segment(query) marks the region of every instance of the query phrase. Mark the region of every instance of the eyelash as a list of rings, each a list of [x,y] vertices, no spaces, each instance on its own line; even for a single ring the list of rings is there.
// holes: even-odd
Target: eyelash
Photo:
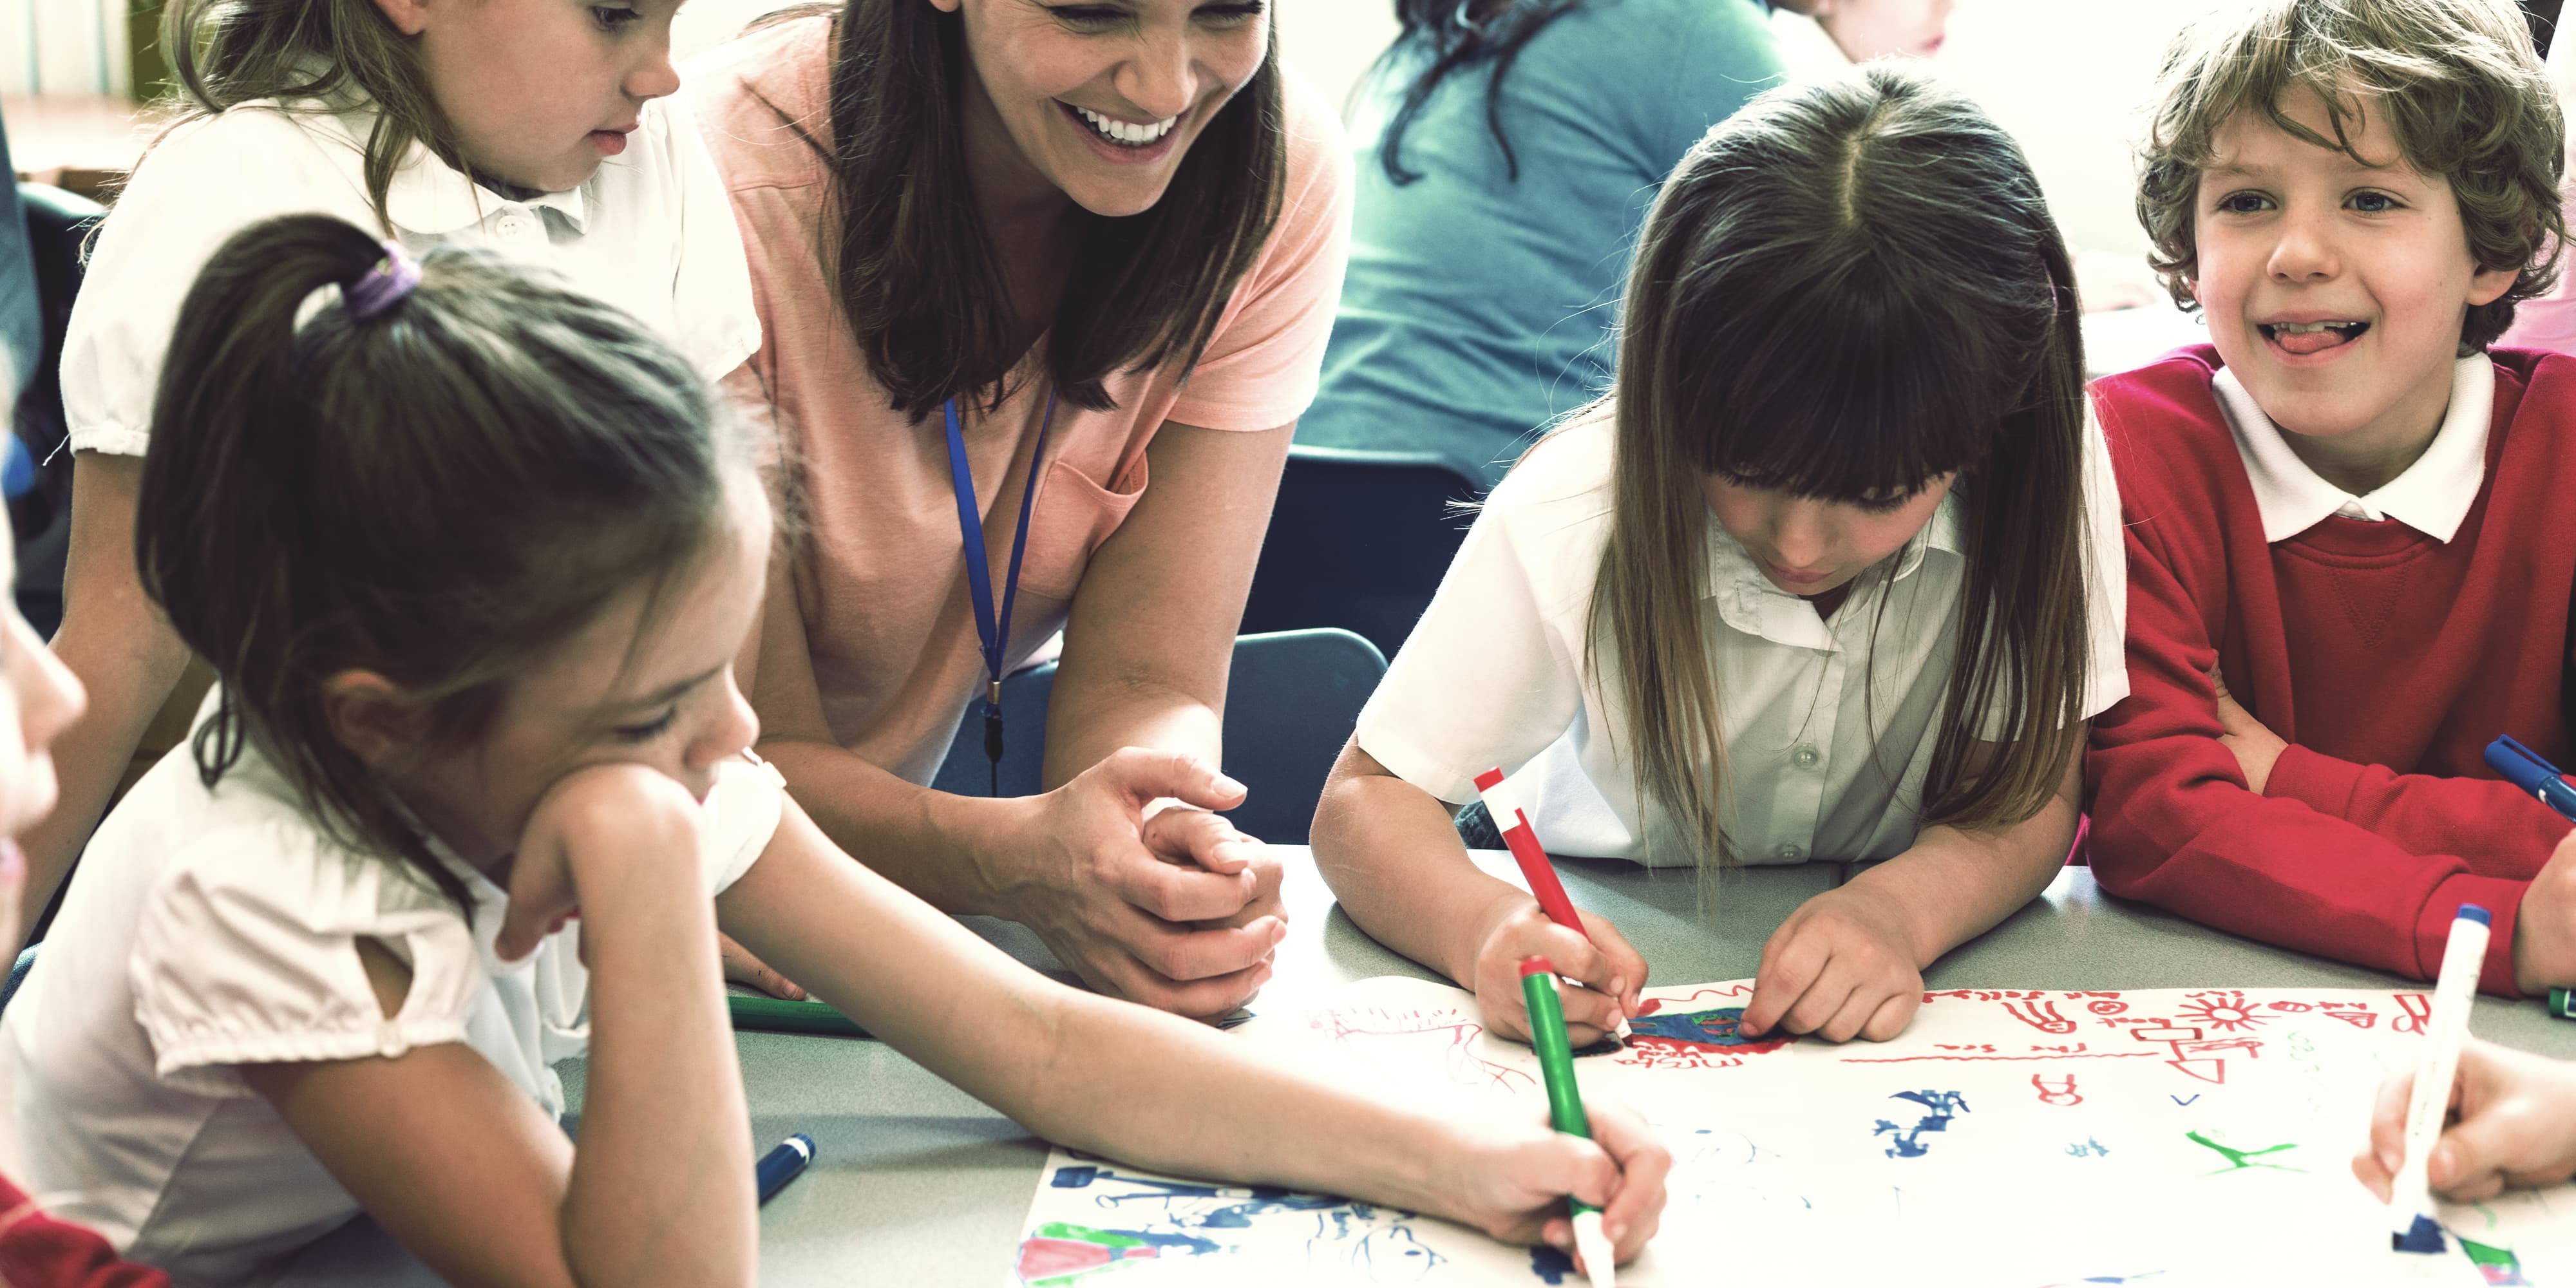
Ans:
[[[615,738],[623,743],[638,744],[649,742],[666,732],[672,727],[676,719],[677,709],[676,705],[646,724],[616,727],[612,732]]]
[[[604,30],[614,32],[625,26],[642,20],[642,14],[631,8],[615,6],[593,6],[590,10],[595,22]]]
[[[2381,209],[2361,211],[2357,213],[2373,215],[2391,213],[2404,208],[2404,204],[2389,193],[2372,190],[2354,193],[2346,203],[2367,199],[2374,199],[2387,203]],[[2216,206],[2221,213],[2254,214],[2262,211],[2242,209],[2235,204],[2241,199],[2269,204],[2269,198],[2250,192],[2235,192],[2220,198]]]
[[[1873,515],[1885,515],[1894,513],[1904,508],[1913,498],[1915,492],[1881,498],[1865,498],[1856,500],[1851,503],[1865,513]]]

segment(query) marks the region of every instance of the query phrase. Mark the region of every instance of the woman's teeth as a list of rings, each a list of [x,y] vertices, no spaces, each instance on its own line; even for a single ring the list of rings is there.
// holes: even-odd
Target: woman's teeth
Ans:
[[[1150,124],[1135,124],[1111,118],[1086,108],[1075,106],[1071,109],[1097,133],[1109,141],[1125,147],[1144,147],[1159,141],[1176,125],[1178,116],[1168,117]]]

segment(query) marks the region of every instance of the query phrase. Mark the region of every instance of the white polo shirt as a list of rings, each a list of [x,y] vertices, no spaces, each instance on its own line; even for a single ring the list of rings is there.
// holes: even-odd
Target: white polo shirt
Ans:
[[[1553,853],[1687,867],[1689,846],[1649,842],[1679,831],[1641,802],[1614,680],[1586,668],[1584,655],[1596,575],[1612,522],[1613,428],[1606,413],[1562,429],[1513,469],[1488,499],[1431,604],[1358,719],[1357,743],[1391,771],[1448,803],[1474,800],[1473,776],[1498,765],[1508,773],[1544,847]],[[1953,665],[1963,567],[1960,498],[1953,495],[1889,562],[1863,576],[1830,619],[1767,581],[1741,545],[1710,521],[1703,623],[1714,656],[1727,774],[1723,817],[1732,863],[1891,858],[1914,843],[1922,790]],[[2081,709],[2088,718],[2124,696],[2125,555],[2109,458],[2099,426],[2089,417],[2084,471],[2090,664]],[[1615,668],[1615,648],[1605,643],[1599,661]]]
[[[288,110],[262,99],[174,129],[149,152],[105,221],[68,327],[61,370],[71,445],[76,449],[134,456],[145,452],[161,366],[183,301],[204,265],[228,238],[254,222],[287,213],[326,213],[381,234],[363,176],[364,146],[376,114],[366,106],[339,113]],[[728,197],[693,121],[674,98],[648,102],[627,148],[577,189],[514,202],[478,186],[418,144],[395,176],[386,201],[395,236],[416,255],[444,243],[490,248],[551,269],[657,330],[712,381],[729,373],[758,347],[759,329],[745,258]]]
[[[2292,451],[2283,431],[2268,417],[2232,370],[2222,368],[2212,380],[2213,393],[2231,429],[2262,519],[2268,544],[2293,538],[2333,515],[2373,522],[2395,519],[2446,544],[2455,535],[2482,486],[2496,380],[2492,360],[2483,352],[2456,360],[2450,399],[2433,441],[2407,469],[2366,496],[2355,496],[2321,477]]]

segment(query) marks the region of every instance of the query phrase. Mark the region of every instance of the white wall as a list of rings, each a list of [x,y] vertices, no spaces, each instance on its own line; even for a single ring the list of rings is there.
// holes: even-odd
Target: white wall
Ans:
[[[0,0],[0,94],[98,95],[127,93],[130,70],[125,31],[127,0]]]

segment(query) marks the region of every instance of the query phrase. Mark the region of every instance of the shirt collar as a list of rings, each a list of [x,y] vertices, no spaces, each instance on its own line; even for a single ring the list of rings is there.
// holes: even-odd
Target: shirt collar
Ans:
[[[437,157],[426,145],[415,140],[392,177],[385,200],[387,218],[398,231],[438,240],[475,225],[511,206],[556,210],[577,233],[586,229],[586,194],[590,181],[571,191],[540,194],[518,202],[476,184],[464,173]],[[363,192],[365,147],[378,115],[372,105],[360,104],[308,118],[347,145],[346,157],[352,183]]]
[[[1831,629],[1805,599],[1781,590],[1767,578],[1741,544],[1713,520],[1708,523],[1707,575],[1703,598],[1713,599],[1723,620],[1736,629],[1780,644],[1826,650],[1837,648]],[[1931,550],[1957,557],[1963,552],[1959,497],[1955,490],[1941,500],[1927,524],[1896,553],[1892,581],[1901,581],[1919,570]],[[1854,594],[1855,600],[1868,593],[1865,589]]]
[[[2448,407],[2435,436],[2422,455],[2399,476],[2365,496],[2354,496],[2321,477],[2291,450],[2283,434],[2230,369],[2221,368],[2212,379],[2212,390],[2229,424],[2257,502],[2267,544],[2297,536],[2333,515],[2375,521],[2392,518],[2447,544],[2454,536],[2481,488],[2494,393],[2494,368],[2484,352],[2457,359]]]

